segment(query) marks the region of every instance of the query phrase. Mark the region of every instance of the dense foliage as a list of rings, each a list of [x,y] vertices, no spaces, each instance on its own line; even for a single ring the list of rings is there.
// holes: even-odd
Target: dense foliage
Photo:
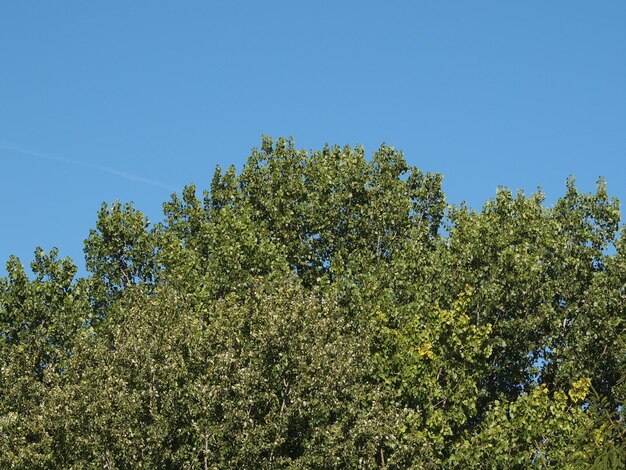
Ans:
[[[400,151],[384,145],[368,161],[362,148],[330,147],[310,152],[296,149],[291,140],[264,138],[241,172],[217,170],[209,189],[200,198],[193,184],[164,204],[164,222],[153,226],[132,205],[104,204],[84,246],[89,277],[76,279],[77,269],[69,259],[37,249],[30,276],[15,257],[7,262],[7,277],[0,280],[0,468],[373,468],[501,468],[606,466],[623,469],[625,423],[623,414],[626,317],[626,236],[618,237],[620,208],[600,180],[595,194],[581,194],[570,178],[564,196],[548,209],[540,192],[529,197],[502,188],[479,212],[446,204],[440,176],[409,167]]]

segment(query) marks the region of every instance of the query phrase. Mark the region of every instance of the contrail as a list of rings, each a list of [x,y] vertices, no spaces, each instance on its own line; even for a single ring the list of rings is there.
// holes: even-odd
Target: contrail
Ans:
[[[97,171],[114,175],[131,181],[167,189],[172,191],[176,191],[176,189],[168,185],[158,181],[145,178],[117,170],[113,168],[81,161],[68,159],[67,158],[50,155],[17,147],[0,144],[0,149],[40,159],[59,162],[72,165],[79,166]]]

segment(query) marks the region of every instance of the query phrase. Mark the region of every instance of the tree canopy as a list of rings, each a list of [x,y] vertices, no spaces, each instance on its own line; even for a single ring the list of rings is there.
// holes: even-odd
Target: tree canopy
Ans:
[[[297,149],[293,140],[264,137],[241,171],[216,169],[208,190],[201,193],[191,184],[164,204],[164,222],[153,225],[132,204],[104,204],[84,245],[88,276],[78,278],[75,263],[37,248],[30,275],[15,256],[7,261],[7,276],[0,280],[0,466],[6,468],[578,468],[592,465],[624,469],[626,322],[626,231],[620,232],[619,201],[609,196],[602,179],[593,195],[579,192],[572,177],[567,180],[564,196],[547,208],[541,191],[530,196],[501,187],[480,211],[446,203],[441,176],[409,166],[401,152],[385,144],[368,159],[362,147],[327,146],[314,152]]]

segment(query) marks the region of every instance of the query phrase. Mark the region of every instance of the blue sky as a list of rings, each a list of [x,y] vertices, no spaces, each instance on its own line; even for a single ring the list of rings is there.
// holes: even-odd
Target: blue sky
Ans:
[[[424,170],[442,172],[448,200],[478,207],[502,185],[531,192],[542,185],[550,203],[563,193],[565,177],[575,175],[581,189],[591,191],[598,176],[607,177],[609,192],[626,202],[626,1],[387,1],[290,1],[86,2],[80,1],[36,2],[26,0],[0,3],[0,264],[16,253],[27,264],[36,246],[54,247],[83,265],[82,246],[102,201],[131,201],[153,221],[161,219],[161,204],[190,181],[206,189],[216,164],[241,166],[262,135],[293,136],[300,148],[319,148],[325,144],[362,144],[370,154],[384,141],[404,151],[408,161]]]

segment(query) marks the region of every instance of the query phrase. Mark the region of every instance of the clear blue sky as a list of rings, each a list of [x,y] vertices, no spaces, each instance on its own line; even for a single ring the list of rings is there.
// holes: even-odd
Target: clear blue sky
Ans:
[[[384,141],[404,151],[409,162],[425,170],[442,172],[449,201],[465,200],[478,209],[500,184],[529,192],[542,185],[551,203],[563,193],[565,177],[574,174],[583,190],[592,190],[599,175],[606,176],[610,193],[626,201],[626,1],[345,1],[197,1],[179,2],[117,1],[76,1],[36,2],[23,0],[0,3],[0,264],[13,253],[29,264],[35,246],[56,247],[83,266],[82,245],[102,201],[132,201],[153,220],[161,219],[161,204],[190,181],[206,189],[216,165],[242,164],[263,133],[294,137],[299,147],[320,148],[324,143],[363,144],[370,154]]]

